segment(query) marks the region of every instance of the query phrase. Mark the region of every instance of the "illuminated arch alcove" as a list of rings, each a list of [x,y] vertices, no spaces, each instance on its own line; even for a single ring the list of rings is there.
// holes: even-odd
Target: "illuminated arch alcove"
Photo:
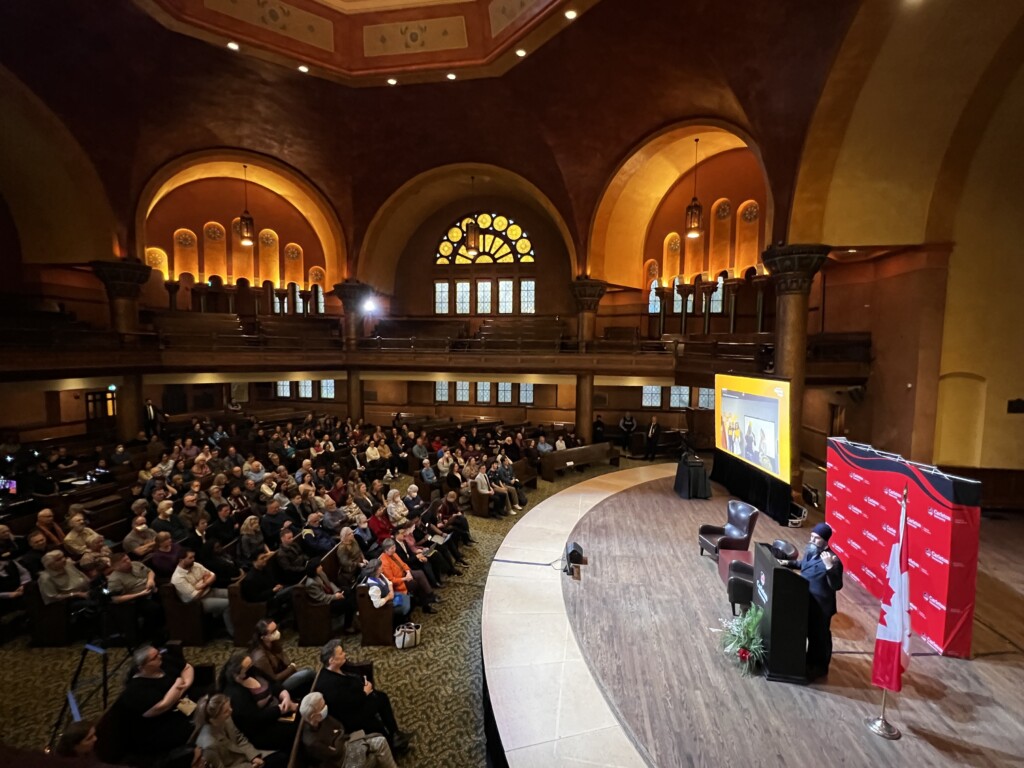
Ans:
[[[242,279],[263,281],[268,279],[277,284],[290,279],[302,284],[313,267],[323,271],[325,285],[344,280],[347,276],[347,251],[342,227],[330,203],[316,187],[298,171],[274,159],[240,150],[226,149],[201,152],[180,157],[159,170],[146,185],[137,205],[135,219],[136,241],[140,259],[159,249],[171,254],[172,263],[165,271],[173,278],[185,270],[206,280],[216,274],[227,283]],[[192,215],[201,219],[192,230],[200,251],[195,264],[190,261],[188,271],[174,265],[174,244],[155,241],[156,220],[177,196],[185,194],[209,200],[203,210],[195,210]],[[257,224],[256,241],[252,247],[240,244],[238,217],[246,203],[243,164],[247,166],[249,209]],[[160,219],[160,236],[165,238],[168,227],[188,228],[189,222],[177,222],[170,213]]]
[[[762,203],[762,220],[771,222],[772,200],[757,147],[743,132],[730,126],[704,123],[688,123],[674,126],[646,139],[624,159],[606,186],[596,210],[590,231],[587,270],[589,276],[619,285],[641,288],[642,266],[649,258],[668,259],[661,271],[667,286],[676,272],[689,275],[707,271],[707,264],[697,264],[693,241],[686,238],[676,261],[666,256],[666,237],[683,226],[682,209],[673,222],[656,222],[657,214],[673,193],[686,198],[683,209],[692,195],[692,171],[694,167],[694,139],[699,137],[697,194],[704,207],[704,232],[698,244],[702,253],[706,248],[713,206],[722,196],[701,182],[700,171],[726,153],[742,153],[759,172],[756,188]],[[734,224],[729,227],[730,241],[737,228]],[[763,233],[766,242],[771,232]]]

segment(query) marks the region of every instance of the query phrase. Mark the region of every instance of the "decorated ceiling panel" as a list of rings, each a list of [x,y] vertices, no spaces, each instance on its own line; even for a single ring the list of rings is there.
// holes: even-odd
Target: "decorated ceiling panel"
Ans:
[[[287,0],[134,0],[140,7],[169,28],[219,45],[230,45],[240,54],[269,59],[307,74],[359,85],[389,85],[431,81],[499,76],[568,26],[600,0]]]

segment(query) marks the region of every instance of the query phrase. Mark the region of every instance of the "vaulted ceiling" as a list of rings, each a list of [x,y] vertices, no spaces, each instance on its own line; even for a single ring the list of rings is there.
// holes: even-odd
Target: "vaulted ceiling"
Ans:
[[[495,76],[501,75],[571,23],[597,0],[135,0],[137,5],[169,28],[220,46],[229,45],[243,55],[253,55],[318,76],[357,85],[376,86]]]

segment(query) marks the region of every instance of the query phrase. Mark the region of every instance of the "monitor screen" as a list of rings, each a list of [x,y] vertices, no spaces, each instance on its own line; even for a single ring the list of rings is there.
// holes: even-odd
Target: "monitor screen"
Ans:
[[[715,376],[716,447],[761,469],[784,482],[790,482],[790,387],[787,381],[720,374]]]

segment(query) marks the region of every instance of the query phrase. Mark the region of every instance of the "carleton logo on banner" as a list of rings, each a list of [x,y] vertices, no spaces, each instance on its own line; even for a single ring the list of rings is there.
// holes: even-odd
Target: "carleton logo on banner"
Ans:
[[[945,655],[969,657],[977,559],[977,524],[981,510],[952,503],[954,482],[968,483],[906,462],[899,457],[834,438],[828,444],[826,503],[828,521],[834,531],[830,546],[843,557],[845,573],[879,600],[888,588],[886,573],[891,549],[899,535],[899,519],[904,486],[907,490],[907,535],[913,631]]]

